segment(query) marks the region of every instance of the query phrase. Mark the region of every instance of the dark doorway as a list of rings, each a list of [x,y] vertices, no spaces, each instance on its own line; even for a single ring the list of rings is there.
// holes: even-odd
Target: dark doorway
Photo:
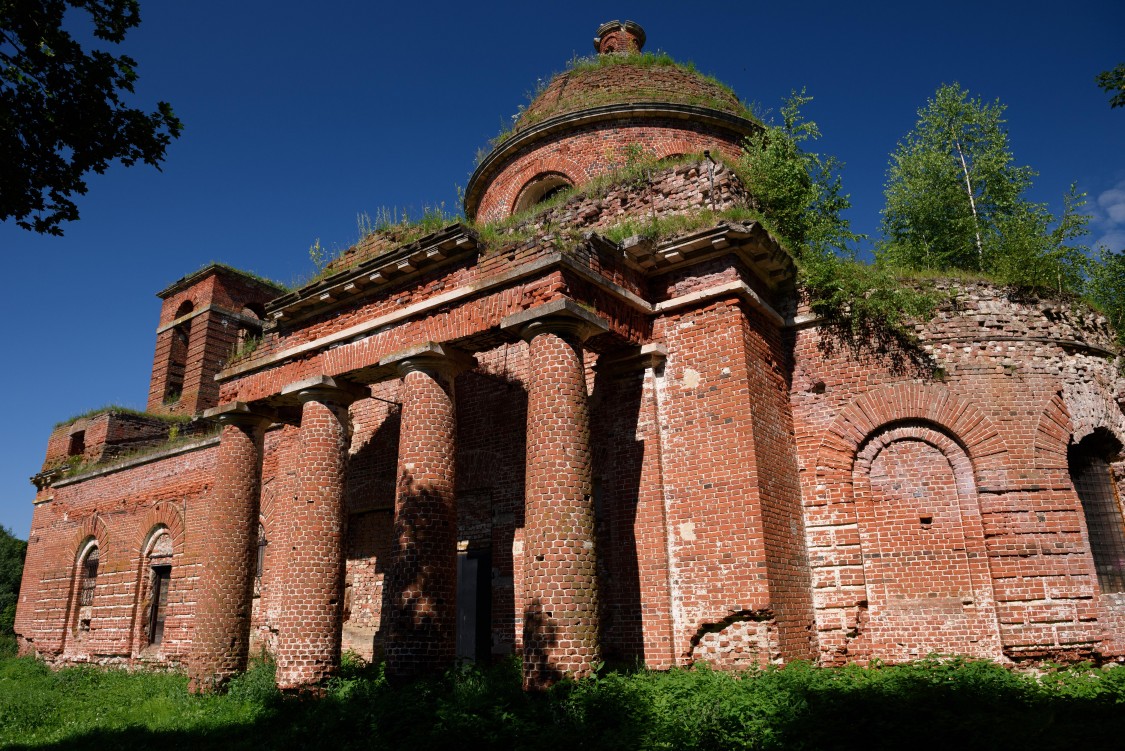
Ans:
[[[167,566],[152,566],[152,593],[148,632],[148,641],[150,645],[158,645],[162,643],[166,615],[171,567]]]
[[[458,551],[457,584],[457,616],[456,655],[459,662],[473,662],[480,665],[487,664],[491,651],[491,556],[488,550]]]

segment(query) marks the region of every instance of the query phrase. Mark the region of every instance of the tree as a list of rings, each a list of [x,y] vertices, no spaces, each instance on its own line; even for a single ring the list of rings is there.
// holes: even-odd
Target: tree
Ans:
[[[1118,252],[1102,247],[1090,267],[1087,295],[1106,315],[1111,325],[1117,333],[1118,344],[1125,350],[1125,251]]]
[[[798,263],[800,281],[815,312],[860,338],[885,334],[896,329],[909,317],[927,315],[934,302],[926,295],[899,284],[886,270],[855,261],[855,247],[864,237],[853,232],[844,214],[851,206],[849,196],[842,191],[841,164],[834,156],[822,156],[804,148],[821,136],[817,123],[805,119],[800,109],[813,99],[803,91],[792,93],[781,109],[781,124],[768,125],[745,141],[739,168],[752,192],[755,207],[762,213],[764,223],[786,244]]]
[[[1112,95],[1110,101],[1110,108],[1125,107],[1125,63],[1121,63],[1114,68],[1100,73],[1096,77],[1097,85],[1105,92]]]
[[[15,537],[4,527],[0,527],[0,635],[11,634],[20,587],[27,543]]]
[[[878,251],[880,261],[898,268],[944,270],[957,269],[988,273],[1003,282],[1027,287],[1072,289],[1081,284],[1087,249],[1070,242],[1086,234],[1087,216],[1081,213],[1085,197],[1072,189],[1065,199],[1064,215],[1057,219],[1043,205],[1030,202],[1025,196],[1036,173],[1029,167],[1015,165],[1004,126],[1004,105],[970,98],[968,93],[956,84],[941,86],[925,108],[919,111],[917,125],[892,154],[886,186],[882,225],[883,238]]]
[[[61,236],[63,222],[78,219],[78,209],[71,197],[88,192],[84,177],[88,172],[103,173],[114,160],[129,167],[139,161],[158,167],[172,139],[179,136],[182,126],[167,102],[160,102],[152,114],[127,106],[122,95],[134,92],[137,62],[125,55],[113,55],[101,49],[86,50],[62,27],[73,24],[73,8],[87,12],[97,39],[113,44],[121,43],[127,31],[139,24],[138,0],[0,0],[0,164],[0,221],[12,219],[22,228]]]

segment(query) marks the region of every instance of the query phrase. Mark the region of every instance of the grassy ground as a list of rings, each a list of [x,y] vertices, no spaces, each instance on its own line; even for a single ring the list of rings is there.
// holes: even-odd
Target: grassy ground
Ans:
[[[562,684],[543,696],[520,692],[518,668],[510,663],[485,672],[467,671],[404,686],[389,686],[378,667],[346,667],[320,700],[280,697],[273,688],[271,666],[261,663],[235,682],[226,697],[194,697],[187,694],[182,674],[138,674],[84,667],[52,671],[30,659],[0,658],[0,745],[6,748],[97,749],[468,749],[875,749],[1125,749],[1125,667],[1103,670],[1081,667],[1049,672],[1037,678],[1013,673],[988,663],[926,661],[903,667],[818,669],[801,664],[738,676],[706,669],[608,674],[576,684]]]

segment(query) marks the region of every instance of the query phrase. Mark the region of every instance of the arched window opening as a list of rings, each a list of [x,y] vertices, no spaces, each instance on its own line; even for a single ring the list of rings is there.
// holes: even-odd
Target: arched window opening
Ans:
[[[92,605],[95,591],[99,567],[99,550],[95,545],[87,554],[82,564],[81,571],[81,580],[79,590],[79,607],[87,607]]]
[[[1100,587],[1106,593],[1125,593],[1125,525],[1118,486],[1111,464],[1121,456],[1122,445],[1108,432],[1099,430],[1088,436],[1077,444],[1072,444],[1068,451],[1068,462],[1071,478],[1082,505],[1088,531],[1091,554],[1094,561]]]
[[[72,433],[69,438],[68,451],[68,457],[82,456],[85,451],[85,430]]]
[[[80,638],[91,629],[92,612],[100,561],[100,554],[96,540],[90,540],[80,556],[77,571],[78,581],[75,596],[77,603],[76,611],[72,625]]]
[[[265,553],[268,542],[264,527],[261,523],[259,523],[258,530],[257,552],[255,576],[260,581],[263,575],[265,563]]]
[[[149,582],[148,590],[149,596],[146,605],[146,616],[145,633],[148,645],[160,645],[163,641],[170,587],[173,548],[171,537],[166,531],[161,531],[154,539],[148,556]]]
[[[519,213],[532,207],[545,202],[559,194],[572,188],[574,184],[567,176],[561,173],[553,172],[540,174],[531,179],[521,190],[515,204],[513,214]]]
[[[176,325],[173,329],[169,357],[164,399],[165,404],[177,402],[182,394],[185,372],[190,343],[191,325],[191,318]],[[191,301],[184,301],[176,311],[175,318],[179,319],[190,314],[194,310]]]

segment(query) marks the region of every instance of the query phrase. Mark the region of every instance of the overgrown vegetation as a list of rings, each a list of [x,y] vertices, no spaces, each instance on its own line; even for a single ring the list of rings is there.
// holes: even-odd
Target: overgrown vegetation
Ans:
[[[14,654],[14,636],[13,627],[27,546],[27,542],[16,537],[7,528],[0,526],[0,658]]]
[[[1104,311],[1117,330],[1120,344],[1125,346],[1125,280],[1125,261],[1120,253],[1102,247],[1095,255],[1082,241],[1088,234],[1089,216],[1083,213],[1087,200],[1073,185],[1063,198],[1063,211],[1057,216],[1026,197],[1037,173],[1028,166],[1018,166],[1010,149],[1003,115],[1005,108],[999,101],[987,103],[955,85],[943,85],[918,113],[917,127],[898,144],[888,171],[878,263],[902,271],[964,271],[984,274],[994,282],[1029,292],[1064,297],[1082,296]]]
[[[183,423],[190,422],[192,417],[188,415],[154,413],[114,404],[110,404],[88,410],[84,412],[55,423],[55,428],[70,424],[78,420],[92,418],[104,414],[121,414],[162,421],[168,423]]]
[[[812,311],[853,336],[882,338],[889,333],[901,333],[905,320],[929,316],[937,299],[917,285],[904,285],[885,267],[861,263],[856,258],[857,243],[866,238],[852,231],[844,215],[851,205],[848,195],[842,191],[841,162],[805,149],[821,136],[817,124],[803,116],[800,109],[812,99],[802,91],[793,93],[780,110],[781,122],[770,124],[746,141],[739,174],[752,193],[763,223],[791,251],[799,267],[799,283],[807,295]]]
[[[218,424],[208,424],[205,429],[198,429],[183,434],[180,428],[187,422],[178,422],[170,425],[168,434],[163,438],[158,438],[125,448],[117,453],[110,453],[100,461],[84,461],[81,456],[70,457],[61,468],[65,477],[71,477],[91,471],[106,469],[131,462],[149,455],[166,451],[208,439],[218,435],[221,429]]]
[[[700,72],[691,61],[679,62],[663,51],[620,54],[601,54],[571,58],[563,72],[540,79],[537,86],[526,94],[528,105],[521,105],[503,130],[489,141],[489,149],[494,149],[510,139],[519,130],[525,129],[556,114],[557,109],[527,110],[527,106],[534,102],[558,76],[572,76],[572,81],[568,88],[565,109],[569,110],[590,108],[622,101],[641,101],[648,99],[665,102],[702,106],[738,115],[757,122],[758,118],[739,98],[733,89],[713,76]],[[573,82],[585,73],[618,66],[629,66],[639,68],[673,68],[690,74],[715,88],[718,94],[713,95],[698,91],[670,91],[664,88],[648,90],[641,86],[635,86],[627,90],[585,89]],[[477,154],[478,165],[488,155],[489,151],[482,149]]]
[[[507,663],[485,671],[465,668],[435,679],[392,686],[378,666],[348,665],[317,702],[281,696],[273,686],[272,665],[260,661],[232,683],[227,696],[189,697],[182,674],[132,673],[88,667],[66,668],[55,672],[29,659],[0,660],[0,745],[24,748],[150,747],[173,748],[489,749],[820,749],[923,748],[994,749],[1058,748],[1117,749],[1125,729],[1125,666],[1099,670],[1087,665],[1049,670],[1038,676],[1015,673],[989,662],[932,659],[897,667],[814,668],[797,662],[783,668],[735,674],[701,668],[666,672],[610,673],[575,683],[563,683],[543,695],[522,693],[517,664]]]

